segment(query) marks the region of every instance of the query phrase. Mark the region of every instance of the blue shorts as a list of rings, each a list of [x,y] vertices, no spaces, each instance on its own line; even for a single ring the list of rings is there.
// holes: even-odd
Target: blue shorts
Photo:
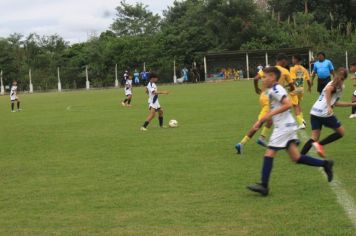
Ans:
[[[320,117],[312,115],[311,116],[311,122],[312,130],[321,130],[323,126],[333,129],[337,129],[341,127],[341,123],[335,116],[327,117]]]

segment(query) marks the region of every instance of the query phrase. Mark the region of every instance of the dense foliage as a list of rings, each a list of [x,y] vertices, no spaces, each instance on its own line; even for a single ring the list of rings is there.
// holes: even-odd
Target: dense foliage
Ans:
[[[120,76],[126,68],[132,71],[136,68],[142,70],[144,61],[148,70],[154,70],[160,73],[164,80],[171,80],[173,73],[173,60],[176,59],[178,68],[185,66],[190,67],[194,61],[201,65],[204,53],[211,51],[250,49],[261,49],[303,47],[311,47],[315,50],[325,50],[334,60],[338,64],[342,65],[344,53],[347,49],[350,53],[351,57],[356,55],[356,34],[350,1],[342,0],[337,1],[323,0],[268,0],[268,9],[258,8],[253,0],[186,0],[177,1],[164,12],[162,17],[149,11],[147,7],[141,4],[130,5],[123,1],[116,9],[117,15],[110,28],[99,36],[90,38],[87,42],[71,45],[58,35],[40,36],[34,33],[25,37],[19,34],[13,34],[6,38],[0,38],[0,69],[3,70],[5,84],[9,84],[14,79],[20,80],[22,89],[28,89],[28,69],[32,69],[33,84],[37,90],[48,90],[56,87],[57,81],[57,68],[60,67],[62,83],[64,88],[81,88],[85,86],[85,66],[89,65],[89,75],[91,82],[95,87],[112,86],[114,82],[115,70],[115,64],[118,64]]]

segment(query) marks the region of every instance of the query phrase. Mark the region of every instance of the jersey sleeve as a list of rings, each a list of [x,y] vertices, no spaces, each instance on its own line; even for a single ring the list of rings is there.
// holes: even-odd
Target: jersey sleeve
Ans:
[[[263,70],[262,70],[258,72],[257,75],[262,78],[266,75],[264,74]]]
[[[331,61],[329,61],[329,67],[330,71],[334,71],[334,67]]]
[[[274,85],[270,94],[271,97],[276,100],[281,102],[283,98],[287,97],[288,95],[286,90],[280,85]]]
[[[293,80],[294,79],[297,77],[296,72],[296,68],[295,67],[291,67],[290,70],[290,76]]]

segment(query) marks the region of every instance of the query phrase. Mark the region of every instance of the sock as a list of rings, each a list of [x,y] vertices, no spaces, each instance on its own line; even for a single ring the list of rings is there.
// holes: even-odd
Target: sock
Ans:
[[[128,99],[128,103],[130,106],[131,102],[131,99]]]
[[[309,165],[307,166],[323,167],[325,165],[325,161],[323,160],[317,159],[309,156],[303,155],[302,155],[297,163],[300,164]]]
[[[261,136],[265,138],[267,137],[269,133],[271,128],[269,127],[264,126],[261,133]]]
[[[270,175],[273,167],[273,164],[274,158],[265,156],[262,170],[262,176],[261,181],[263,186],[267,188],[268,187]]]
[[[352,109],[352,114],[356,114],[356,106],[353,106]]]
[[[343,136],[338,133],[334,133],[330,135],[318,143],[320,143],[322,145],[326,145],[336,141],[339,139],[341,139]]]
[[[129,99],[125,99],[123,102],[126,104],[128,100]]]
[[[17,102],[17,108],[19,111],[20,107],[20,102]]]
[[[147,128],[149,124],[148,120],[147,122],[146,120],[143,126],[145,128]]]
[[[302,155],[306,155],[310,150],[312,146],[312,145],[315,141],[311,139],[308,141],[307,141],[303,148],[301,152]]]
[[[11,103],[11,109],[13,112],[14,108],[14,103]]]
[[[240,143],[244,145],[250,140],[250,139],[251,138],[246,135],[242,140]]]
[[[298,125],[302,125],[304,120],[302,114],[301,114],[297,116],[296,115]]]
[[[163,125],[164,118],[163,117],[159,117],[159,124],[161,128]]]

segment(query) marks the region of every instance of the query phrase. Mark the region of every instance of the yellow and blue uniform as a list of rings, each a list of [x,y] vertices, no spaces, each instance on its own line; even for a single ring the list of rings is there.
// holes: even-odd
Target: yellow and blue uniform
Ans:
[[[303,100],[304,94],[304,85],[306,81],[310,81],[310,76],[308,70],[301,65],[296,65],[290,69],[291,78],[293,79],[296,90],[292,93],[298,98],[298,103]]]

